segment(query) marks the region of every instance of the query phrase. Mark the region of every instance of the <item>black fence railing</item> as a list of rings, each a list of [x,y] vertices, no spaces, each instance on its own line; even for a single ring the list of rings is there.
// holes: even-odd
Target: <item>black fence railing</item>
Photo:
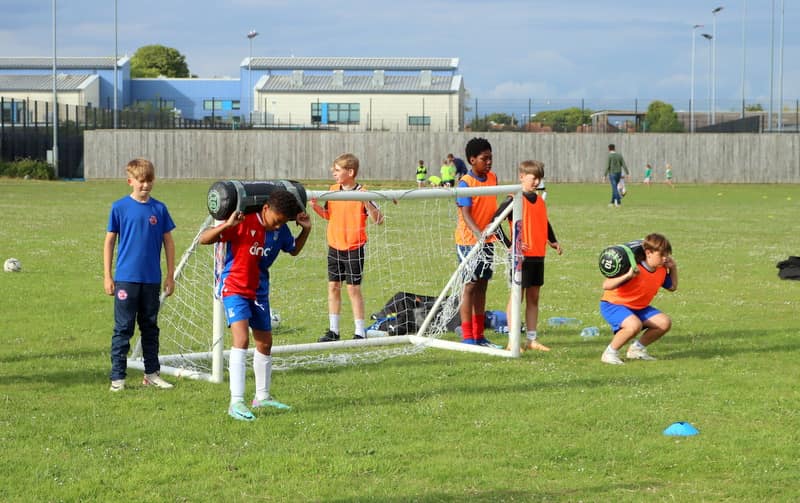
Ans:
[[[7,98],[0,96],[0,160],[11,161],[24,157],[46,162],[53,145],[53,116],[57,115],[58,167],[57,178],[83,178],[83,131],[115,128],[114,110],[87,106],[59,104],[55,115],[51,102]],[[118,110],[116,120],[116,129],[238,129],[237,122],[214,116],[201,120],[182,118],[171,109],[147,108]]]

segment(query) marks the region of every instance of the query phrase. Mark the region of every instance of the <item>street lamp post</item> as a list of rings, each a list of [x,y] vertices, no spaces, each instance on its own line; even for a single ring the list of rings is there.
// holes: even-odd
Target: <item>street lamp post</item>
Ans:
[[[745,86],[746,74],[745,70],[746,66],[746,42],[745,37],[747,1],[743,0],[742,21],[742,52],[741,75],[741,118],[745,118]]]
[[[54,171],[57,177],[58,175],[58,114],[57,91],[57,65],[56,36],[57,32],[56,9],[56,0],[52,0],[52,88],[53,112],[52,116],[53,120],[52,137],[52,158]]]
[[[113,129],[118,129],[118,96],[117,98],[118,90],[117,88],[118,84],[118,71],[117,67],[118,55],[118,16],[117,14],[118,0],[114,0],[114,63],[113,77],[114,81],[113,92],[114,93],[113,100]]]
[[[253,103],[254,92],[252,85],[252,59],[253,39],[260,34],[256,30],[251,30],[247,35],[249,42],[248,74],[248,91],[249,95],[248,99],[249,109],[249,121],[252,125],[252,117],[254,108]]]
[[[695,104],[695,99],[694,95],[695,89],[695,58],[696,36],[696,29],[703,27],[703,25],[697,24],[692,27],[691,65],[690,102],[690,132],[695,133],[695,120],[694,116]]]
[[[712,31],[712,85],[711,108],[712,113],[711,118],[712,124],[716,124],[716,36],[716,14],[723,10],[722,6],[714,8],[711,12],[713,24]]]
[[[785,24],[784,20],[785,0],[781,0],[780,15],[780,35],[779,54],[778,89],[778,121],[777,128],[779,132],[783,132],[783,75],[784,47],[784,42]]]
[[[713,124],[712,119],[712,87],[713,89],[712,80],[712,63],[713,61],[712,56],[713,52],[712,48],[713,42],[713,35],[706,33],[700,35],[709,41],[709,50],[708,91],[708,96],[709,106],[707,124]]]

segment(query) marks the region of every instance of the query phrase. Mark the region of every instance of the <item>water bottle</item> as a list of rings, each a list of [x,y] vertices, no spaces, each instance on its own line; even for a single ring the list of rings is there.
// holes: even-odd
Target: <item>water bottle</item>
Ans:
[[[586,338],[596,337],[599,336],[599,328],[594,326],[589,326],[591,327],[587,327],[583,328],[580,334],[581,337]]]
[[[366,332],[366,338],[385,337],[389,335],[389,332],[374,329],[368,329]]]
[[[568,325],[579,324],[581,321],[575,318],[565,317],[552,317],[547,320],[549,326],[555,326]]]

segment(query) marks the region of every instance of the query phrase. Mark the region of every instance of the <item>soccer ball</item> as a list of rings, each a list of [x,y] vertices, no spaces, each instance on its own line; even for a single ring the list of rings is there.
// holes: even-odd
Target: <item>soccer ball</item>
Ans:
[[[280,315],[277,311],[271,310],[270,311],[271,324],[273,329],[277,328],[280,325],[281,321],[281,317]]]
[[[20,272],[22,267],[21,263],[18,259],[14,258],[8,258],[4,263],[4,272]]]

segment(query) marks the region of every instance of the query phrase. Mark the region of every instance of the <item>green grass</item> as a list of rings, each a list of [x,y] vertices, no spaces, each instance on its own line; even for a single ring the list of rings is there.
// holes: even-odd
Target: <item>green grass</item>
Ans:
[[[125,393],[108,393],[109,343],[113,321],[111,299],[102,291],[102,243],[110,202],[129,191],[123,181],[78,183],[0,180],[0,260],[12,256],[22,260],[23,273],[0,275],[0,500],[5,501],[678,501],[795,501],[800,493],[800,393],[797,386],[800,375],[800,283],[778,280],[774,263],[800,251],[798,186],[727,185],[630,187],[623,209],[606,208],[609,189],[604,185],[552,185],[548,197],[551,219],[566,253],[548,257],[541,316],[575,316],[602,329],[602,337],[583,341],[575,328],[544,328],[543,340],[554,350],[511,360],[434,350],[364,366],[298,370],[274,374],[275,394],[295,407],[289,413],[263,412],[254,424],[241,424],[226,417],[228,387],[183,380],[169,393],[139,387],[133,370]],[[604,246],[640,237],[655,230],[670,237],[680,269],[680,290],[659,295],[654,304],[674,317],[674,329],[650,350],[659,360],[611,367],[598,360],[610,336],[597,311],[601,279],[596,269],[597,254]],[[188,244],[202,219],[208,182],[158,182],[153,195],[167,203],[177,224],[175,236],[179,251]],[[701,431],[697,437],[665,437],[661,432],[674,421],[689,421]],[[490,285],[491,308],[504,307],[503,289]],[[325,233],[318,227],[309,246],[318,246]],[[310,295],[324,295],[324,280]],[[324,327],[324,314],[308,326]]]

